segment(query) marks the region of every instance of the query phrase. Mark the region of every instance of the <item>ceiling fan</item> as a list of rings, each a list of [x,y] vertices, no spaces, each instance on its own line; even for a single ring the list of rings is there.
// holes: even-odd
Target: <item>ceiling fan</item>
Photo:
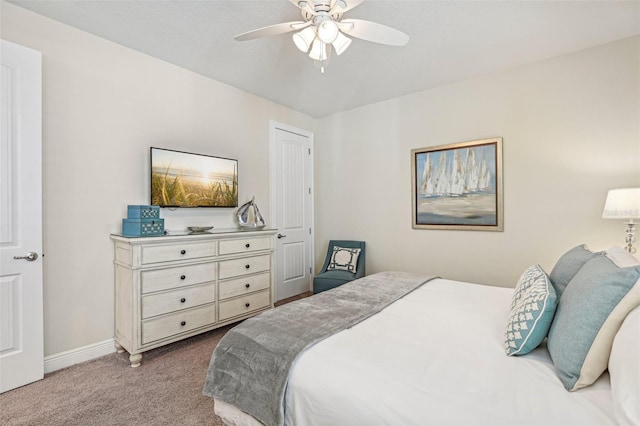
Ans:
[[[293,32],[293,40],[298,49],[305,53],[318,64],[322,73],[334,49],[339,56],[348,48],[352,40],[346,35],[375,43],[396,46],[404,46],[409,40],[409,36],[403,32],[384,25],[369,21],[357,19],[342,19],[342,15],[360,4],[365,0],[288,0],[301,10],[303,21],[286,22],[261,28],[240,34],[234,37],[237,41],[242,41]]]

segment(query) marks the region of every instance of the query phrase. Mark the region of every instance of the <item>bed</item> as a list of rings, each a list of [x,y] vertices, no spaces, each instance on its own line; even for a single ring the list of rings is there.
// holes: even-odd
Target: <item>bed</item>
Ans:
[[[616,267],[630,272],[629,279],[636,279],[612,311],[624,310],[609,342],[605,369],[589,384],[569,392],[552,357],[567,349],[558,344],[550,352],[545,339],[525,355],[507,356],[506,322],[514,306],[514,289],[396,273],[375,274],[344,286],[351,297],[365,286],[371,286],[367,279],[383,282],[407,276],[419,283],[374,312],[366,314],[341,330],[303,344],[284,372],[275,373],[279,377],[285,376],[282,397],[274,390],[271,403],[280,411],[281,417],[271,418],[218,390],[232,388],[235,396],[255,392],[255,387],[242,388],[265,375],[265,371],[252,367],[255,378],[234,377],[235,384],[223,383],[230,376],[236,376],[236,369],[219,366],[223,353],[253,357],[253,347],[237,350],[236,346],[219,346],[213,354],[204,393],[214,398],[215,412],[229,425],[285,424],[290,425],[541,425],[585,425],[638,424],[640,420],[640,303],[640,285],[635,285],[640,275],[640,268],[618,252]],[[317,295],[306,300],[276,308],[293,324],[296,303],[313,303]],[[554,321],[565,317],[570,305],[568,301],[565,313],[555,312]],[[616,256],[587,252],[609,260]],[[275,331],[268,339],[287,333]],[[256,340],[263,339],[265,335],[261,330]],[[571,267],[575,269],[575,259],[569,259]],[[300,312],[310,312],[307,304]],[[256,324],[240,324],[250,329]],[[570,296],[568,285],[563,293]],[[260,316],[252,320],[260,324]],[[606,314],[607,321],[614,315]]]

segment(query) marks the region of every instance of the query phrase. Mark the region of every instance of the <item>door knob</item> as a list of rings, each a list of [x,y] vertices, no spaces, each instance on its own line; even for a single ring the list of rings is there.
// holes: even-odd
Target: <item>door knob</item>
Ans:
[[[16,260],[20,260],[23,259],[29,261],[34,261],[38,258],[38,254],[34,252],[30,252],[23,256],[16,256],[12,257]]]
[[[277,236],[278,239],[285,238],[286,236],[287,235],[283,235],[279,233]]]

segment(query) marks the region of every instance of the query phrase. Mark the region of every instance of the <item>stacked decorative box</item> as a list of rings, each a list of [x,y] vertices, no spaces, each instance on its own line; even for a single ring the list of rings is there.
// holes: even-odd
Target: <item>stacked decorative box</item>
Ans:
[[[164,234],[164,219],[160,218],[159,206],[141,205],[128,205],[127,214],[127,218],[123,219],[122,226],[122,236],[158,236]]]

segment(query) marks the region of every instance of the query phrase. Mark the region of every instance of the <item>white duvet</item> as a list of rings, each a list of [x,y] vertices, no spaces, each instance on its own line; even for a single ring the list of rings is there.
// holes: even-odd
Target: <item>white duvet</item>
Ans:
[[[285,421],[287,425],[598,425],[615,424],[611,400],[609,381],[606,374],[593,385],[575,392],[567,392],[557,377],[546,348],[542,347],[525,356],[509,357],[504,353],[503,336],[513,290],[438,279],[425,285],[358,325],[324,340],[302,354],[292,368],[286,395]],[[255,420],[226,404],[215,401],[216,412],[229,424],[255,424]]]

